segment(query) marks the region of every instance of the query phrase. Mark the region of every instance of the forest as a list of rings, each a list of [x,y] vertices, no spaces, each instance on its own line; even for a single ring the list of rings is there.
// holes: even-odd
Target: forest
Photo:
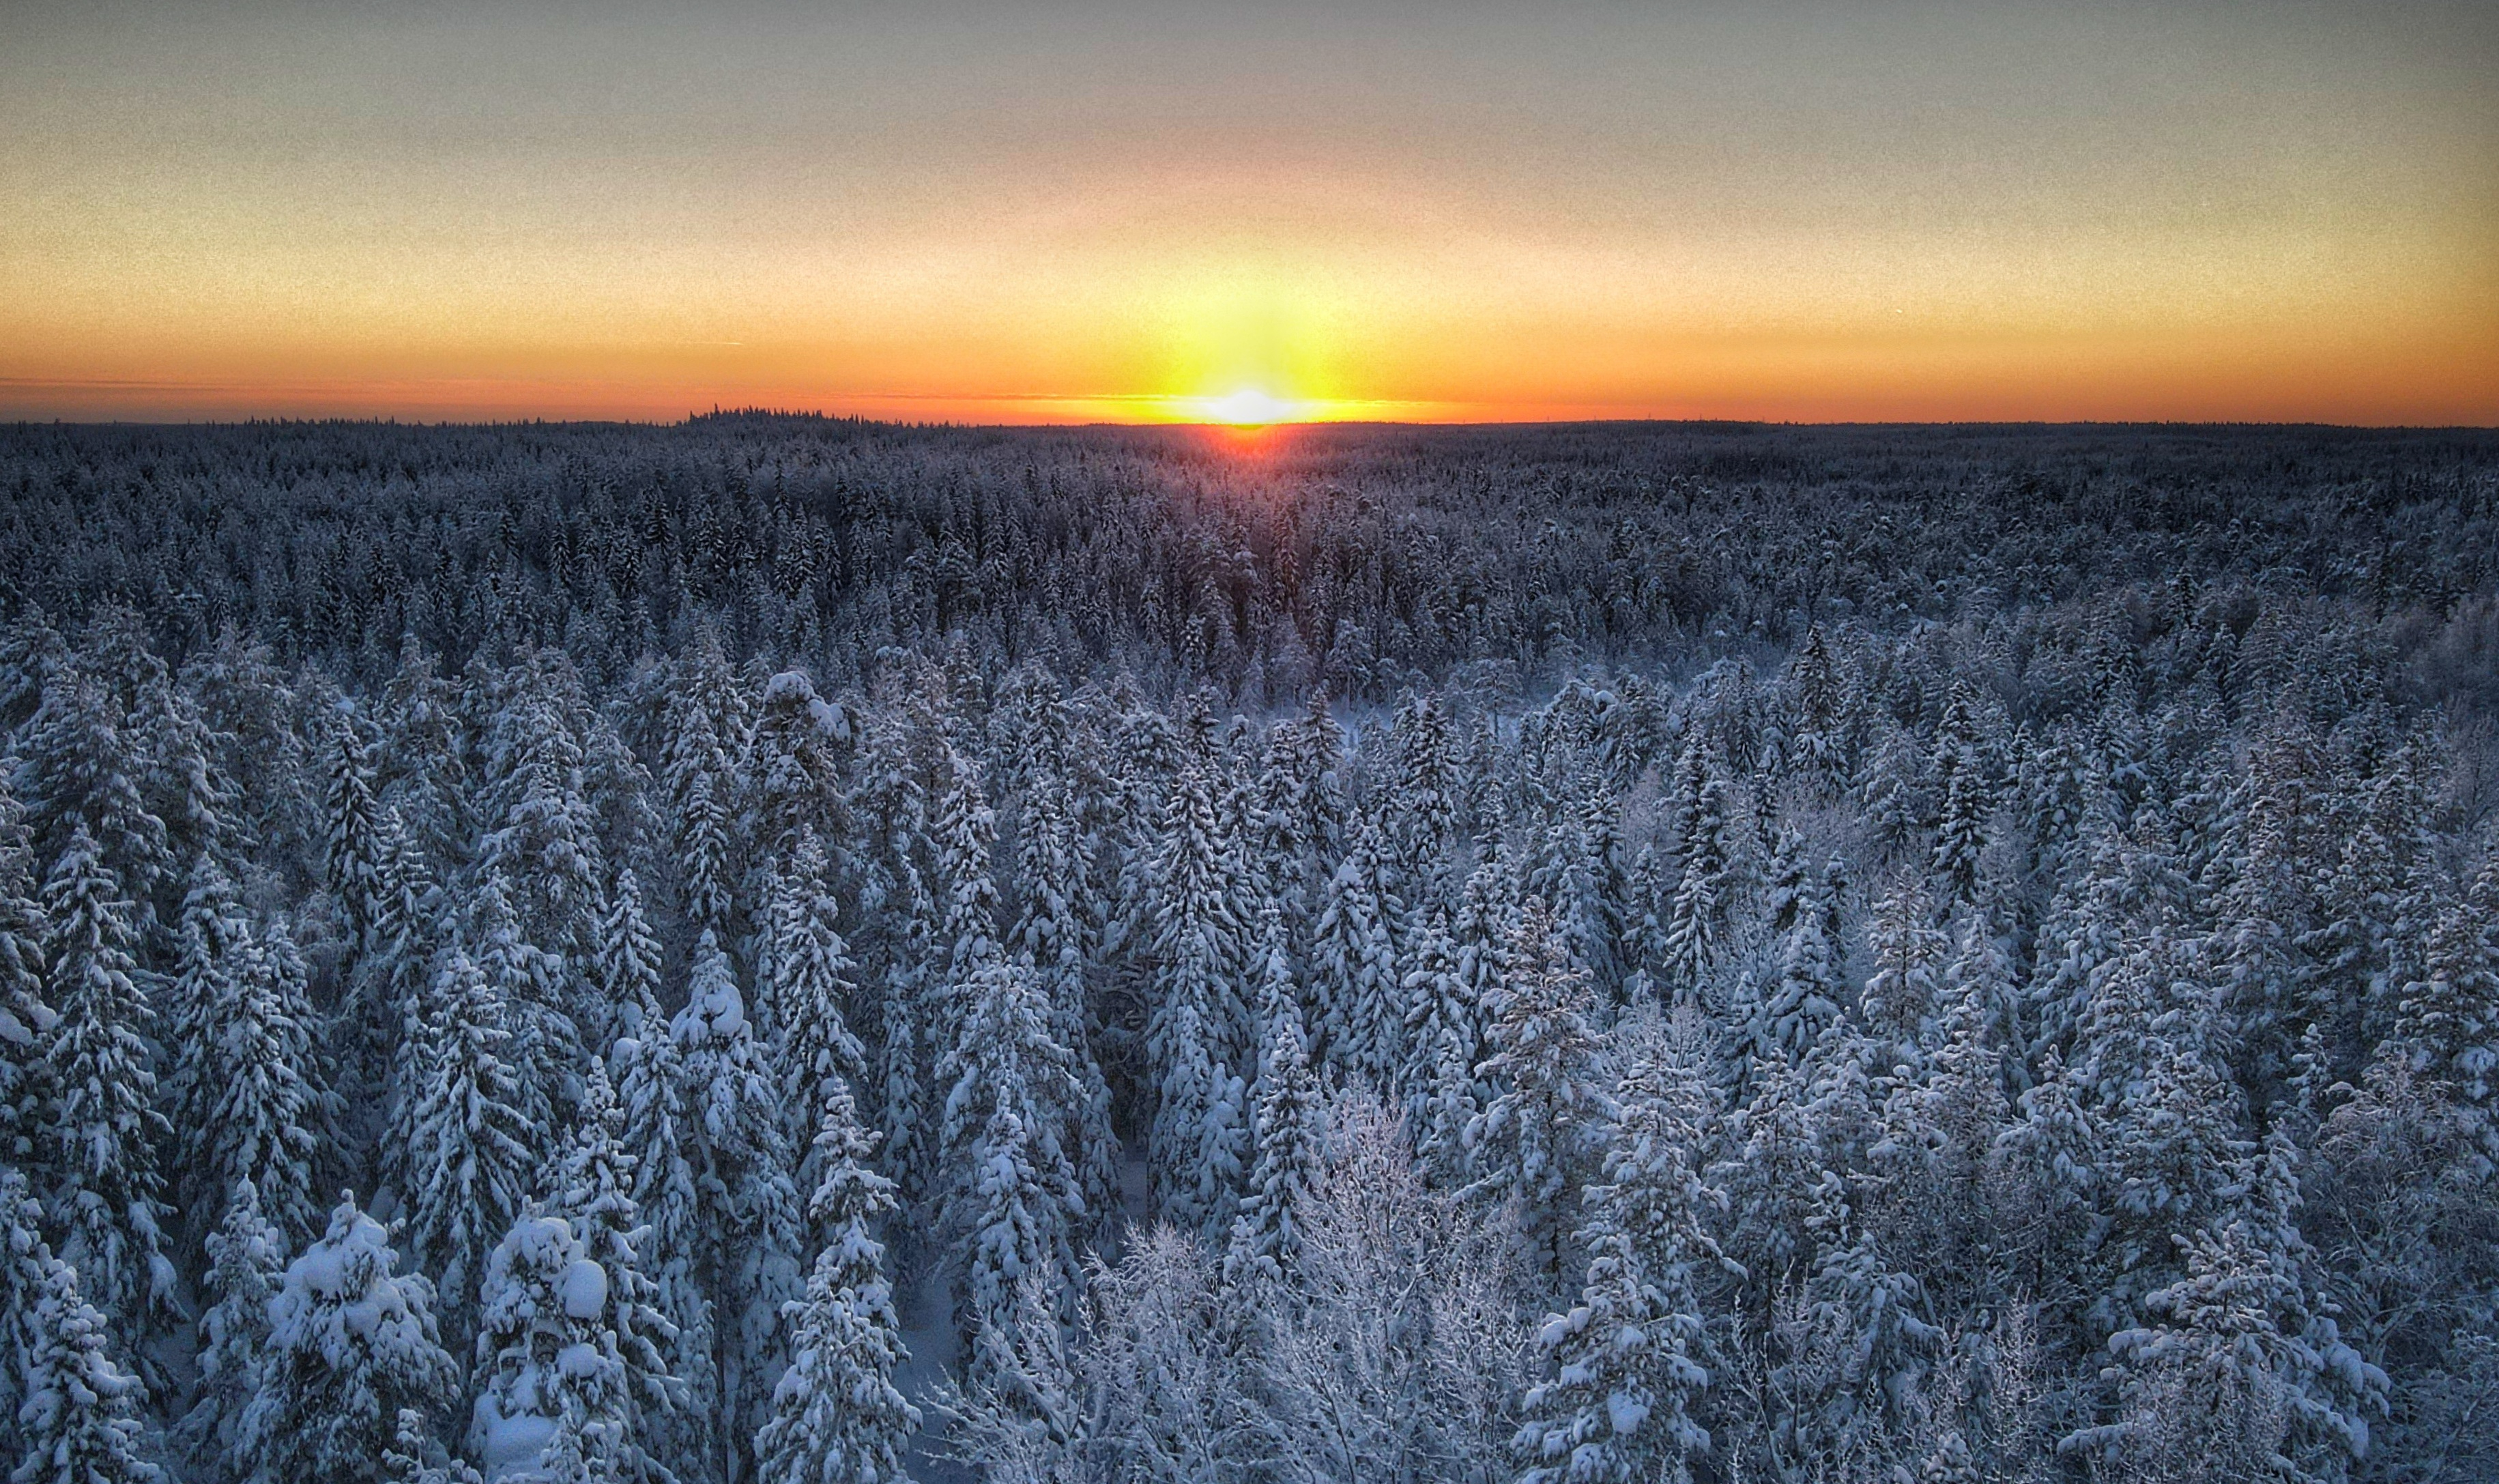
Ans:
[[[955,429],[737,410],[674,424],[0,426],[0,1460],[16,1484],[902,1484],[902,1480],[1834,1484],[2492,1481],[2499,1453],[2499,433],[2178,426]]]

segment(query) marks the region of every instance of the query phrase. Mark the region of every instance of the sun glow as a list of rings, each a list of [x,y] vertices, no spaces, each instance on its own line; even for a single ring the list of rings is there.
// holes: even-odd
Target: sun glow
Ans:
[[[1207,420],[1238,426],[1264,426],[1293,419],[1299,413],[1297,406],[1255,387],[1245,387],[1222,396],[1203,400],[1202,410]]]

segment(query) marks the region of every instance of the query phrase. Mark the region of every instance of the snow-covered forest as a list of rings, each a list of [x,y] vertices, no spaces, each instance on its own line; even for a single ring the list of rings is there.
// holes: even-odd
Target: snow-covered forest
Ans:
[[[970,431],[727,413],[678,426],[0,428],[0,1462],[19,1484],[198,1481],[1467,1481],[2492,1480],[2499,1456],[2499,435],[2234,429],[1475,429]]]

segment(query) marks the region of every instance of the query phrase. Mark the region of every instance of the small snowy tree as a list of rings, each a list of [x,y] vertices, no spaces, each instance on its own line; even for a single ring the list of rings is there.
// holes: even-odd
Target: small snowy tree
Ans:
[[[238,1182],[227,1201],[221,1227],[206,1239],[211,1266],[205,1283],[215,1302],[200,1318],[199,1397],[177,1429],[180,1444],[203,1473],[220,1480],[242,1477],[245,1468],[239,1449],[243,1412],[262,1385],[262,1370],[270,1324],[269,1302],[280,1289],[287,1253],[283,1237],[263,1218],[255,1187],[246,1179]]]
[[[460,1391],[460,1370],[439,1343],[433,1311],[434,1286],[419,1274],[397,1274],[398,1257],[383,1227],[359,1210],[350,1195],[334,1211],[326,1234],[290,1263],[270,1308],[261,1388],[243,1409],[238,1450],[251,1484],[287,1484],[317,1479],[329,1484],[365,1484],[384,1478],[382,1460],[398,1439],[403,1406],[433,1414],[450,1405]]]
[[[81,1284],[134,1344],[171,1311],[176,1272],[166,1254],[155,1150],[169,1131],[152,1104],[155,1084],[151,1059],[142,1037],[150,1016],[138,978],[136,912],[81,824],[47,883],[45,908],[50,928],[49,1003],[59,1014],[45,1047],[44,1083],[51,1092],[45,1158],[55,1178],[49,1201],[51,1219],[62,1232],[61,1257],[78,1270]]]
[[[883,1263],[884,1249],[871,1234],[871,1223],[895,1210],[894,1185],[867,1165],[877,1136],[860,1125],[847,1090],[837,1090],[825,1108],[816,1144],[823,1175],[809,1206],[810,1222],[828,1234],[802,1301],[787,1306],[792,1362],[776,1389],[772,1416],[760,1431],[755,1447],[763,1484],[909,1484],[903,1457],[921,1417],[893,1384],[894,1372],[907,1357]]]
[[[117,1369],[107,1353],[107,1322],[81,1295],[76,1269],[48,1252],[39,1259],[43,1276],[31,1311],[18,1317],[27,1334],[23,1379],[24,1399],[17,1417],[26,1451],[11,1476],[12,1484],[144,1484],[161,1477],[159,1468],[140,1457],[145,1395],[139,1379]]]
[[[468,1446],[488,1480],[535,1484],[587,1484],[647,1477],[633,1441],[626,1362],[609,1317],[611,1295],[607,1270],[585,1252],[569,1222],[554,1216],[522,1216],[489,1255],[481,1289],[476,1389]]]

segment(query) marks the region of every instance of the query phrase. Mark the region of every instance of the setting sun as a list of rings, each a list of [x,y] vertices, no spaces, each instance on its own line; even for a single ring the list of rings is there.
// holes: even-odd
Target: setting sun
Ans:
[[[1257,388],[1244,388],[1208,402],[1205,407],[1211,420],[1241,426],[1265,425],[1286,420],[1294,414],[1293,406]]]

